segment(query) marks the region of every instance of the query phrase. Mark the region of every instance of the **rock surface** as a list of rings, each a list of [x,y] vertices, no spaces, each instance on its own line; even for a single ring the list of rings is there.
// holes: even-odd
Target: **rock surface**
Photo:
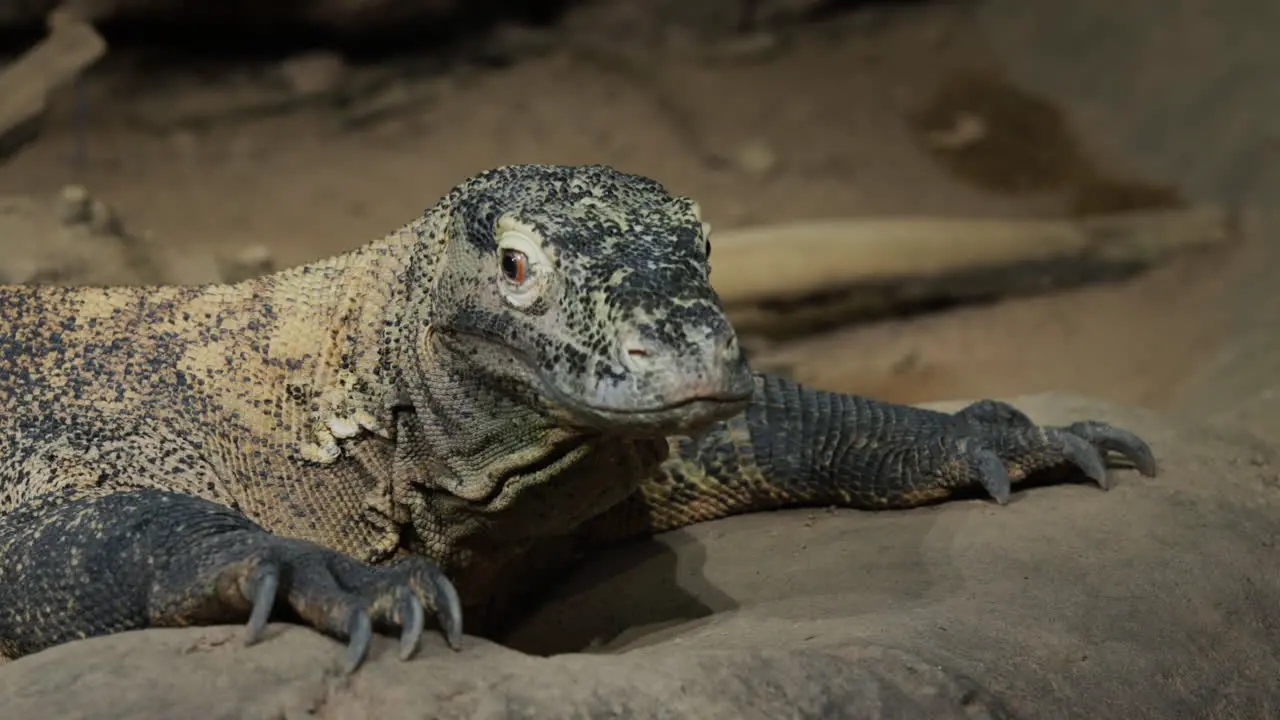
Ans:
[[[0,196],[0,284],[30,283],[65,285],[96,285],[233,282],[276,270],[271,250],[258,244],[237,249],[233,246],[220,254],[191,251],[161,243],[146,233],[132,232],[113,207],[81,186],[69,184],[52,200],[24,195]]]
[[[1155,479],[1115,469],[1113,491],[1072,484],[1026,489],[1004,508],[976,499],[901,513],[811,510],[758,514],[708,523],[603,554],[588,564],[515,634],[507,648],[473,638],[456,654],[430,636],[417,660],[398,662],[392,641],[380,640],[369,663],[351,679],[337,676],[341,647],[307,630],[277,625],[261,645],[241,647],[239,627],[139,631],[62,646],[0,667],[0,716],[269,718],[554,717],[1096,718],[1261,717],[1280,703],[1280,575],[1273,570],[1280,533],[1280,449],[1227,427],[1178,423],[1150,413],[1062,395],[1041,395],[1014,400],[1042,423],[1094,416],[1131,427],[1151,441],[1162,468]]]
[[[28,196],[0,196],[0,283],[117,284],[158,282],[164,278],[163,270],[155,266],[155,258],[145,239],[125,229],[112,207],[91,195],[81,186],[68,186],[53,200]]]

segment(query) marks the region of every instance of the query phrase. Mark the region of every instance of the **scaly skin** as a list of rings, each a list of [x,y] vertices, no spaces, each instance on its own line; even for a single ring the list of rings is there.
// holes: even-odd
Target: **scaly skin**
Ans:
[[[1104,456],[1114,450],[1149,475],[1156,471],[1148,446],[1129,432],[1087,421],[1064,428],[1040,428],[1008,405],[983,401],[954,416],[815,390],[749,369],[709,282],[710,244],[696,204],[649,180],[603,167],[513,166],[484,173],[461,184],[417,221],[353,253],[234,285],[92,288],[0,287],[0,423],[0,653],[12,658],[77,638],[152,626],[247,622],[252,640],[271,616],[301,622],[349,642],[347,669],[359,666],[373,631],[401,633],[404,658],[414,652],[428,612],[456,648],[463,625],[495,632],[584,547],[738,513],[813,504],[905,509],[980,487],[1005,503],[1012,484],[1041,469],[1073,467],[1105,485]]]

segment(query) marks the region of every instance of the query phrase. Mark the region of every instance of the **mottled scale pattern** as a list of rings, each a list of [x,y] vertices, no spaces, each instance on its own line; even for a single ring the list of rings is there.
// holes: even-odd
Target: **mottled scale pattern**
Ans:
[[[750,370],[710,281],[710,230],[694,200],[671,194],[657,182],[603,166],[522,165],[497,168],[464,181],[412,223],[351,253],[237,284],[184,287],[0,287],[0,650],[10,658],[75,638],[150,626],[249,621],[252,633],[270,613],[348,640],[353,668],[364,654],[370,630],[399,632],[411,651],[426,612],[454,642],[464,616],[472,632],[496,633],[577,556],[608,542],[742,512],[821,503],[875,509],[912,507],[978,488],[1004,502],[1012,484],[1041,469],[1070,466],[1105,484],[1104,457],[1116,452],[1150,475],[1155,463],[1141,439],[1098,422],[1044,429],[1003,403],[983,402],[949,415],[821,391]]]

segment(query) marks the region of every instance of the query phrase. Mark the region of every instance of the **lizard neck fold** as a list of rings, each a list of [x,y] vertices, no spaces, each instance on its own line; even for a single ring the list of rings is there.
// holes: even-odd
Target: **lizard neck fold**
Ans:
[[[417,535],[430,546],[420,549],[448,563],[480,545],[518,545],[523,541],[565,533],[627,498],[665,459],[669,445],[664,438],[639,439],[587,433],[563,426],[531,406],[519,391],[507,391],[492,378],[439,346],[415,358],[417,384],[406,389],[412,407],[397,425],[397,467],[406,474],[397,494],[410,510]]]

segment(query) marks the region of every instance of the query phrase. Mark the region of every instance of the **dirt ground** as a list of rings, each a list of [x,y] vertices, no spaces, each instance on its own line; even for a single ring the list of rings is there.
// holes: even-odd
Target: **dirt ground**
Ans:
[[[695,195],[717,228],[808,218],[886,215],[1041,217],[1178,202],[1179,190],[1164,177],[1139,178],[1073,132],[1070,112],[1008,80],[963,4],[927,4],[869,8],[776,32],[690,49],[675,41],[631,55],[602,53],[585,46],[521,54],[503,67],[425,65],[414,57],[343,65],[324,55],[269,61],[158,63],[127,48],[115,48],[74,93],[61,92],[41,138],[0,166],[0,193],[53,199],[68,184],[80,185],[111,205],[151,251],[166,258],[167,278],[208,278],[214,256],[257,250],[282,267],[347,250],[406,222],[459,180],[489,166],[522,162],[605,163],[658,178],[674,190]],[[914,401],[1060,390],[1161,409],[1220,339],[1215,297],[1232,275],[1232,252],[1190,258],[1124,283],[841,330],[783,348],[778,356],[794,377],[830,388]],[[989,141],[970,154],[939,153],[931,143],[970,111],[982,111]],[[23,238],[0,238],[21,253]]]
[[[1148,439],[1164,466],[1159,478],[1117,470],[1112,491],[1071,483],[1027,491],[1003,508],[977,500],[900,513],[807,509],[746,515],[700,524],[602,554],[590,560],[502,646],[469,635],[458,653],[430,632],[417,658],[402,663],[393,638],[377,637],[370,658],[354,677],[337,675],[342,646],[300,626],[272,625],[263,642],[245,648],[239,626],[148,629],[79,641],[19,659],[0,670],[0,715],[68,718],[409,719],[612,718],[791,718],[1023,720],[1201,718],[1251,720],[1276,717],[1280,663],[1280,577],[1270,569],[1280,534],[1280,447],[1210,425],[1174,422],[1162,414],[1059,395],[1010,398],[1040,422],[1059,423],[1092,416],[1132,429]]]

